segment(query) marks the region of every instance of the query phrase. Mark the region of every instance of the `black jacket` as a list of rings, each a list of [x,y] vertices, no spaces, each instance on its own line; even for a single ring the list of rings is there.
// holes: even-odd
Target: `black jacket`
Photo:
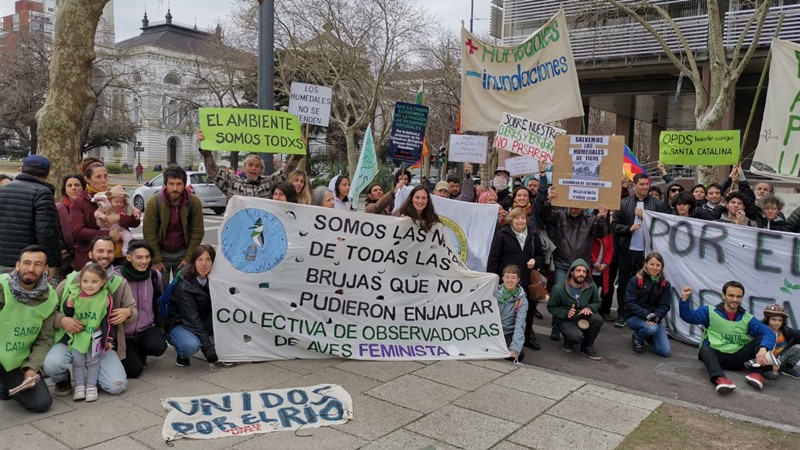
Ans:
[[[201,350],[208,361],[212,363],[218,360],[214,344],[209,337],[203,322],[210,319],[213,314],[208,283],[202,287],[196,280],[182,277],[175,286],[170,304],[168,317],[167,332],[176,326],[181,325],[200,339],[201,343]]]
[[[626,288],[624,301],[626,318],[637,316],[643,320],[647,320],[649,314],[655,314],[656,317],[655,322],[660,322],[667,314],[670,310],[672,301],[672,292],[670,283],[661,277],[655,283],[650,276],[645,276],[641,278],[634,276],[630,280]]]
[[[46,248],[47,264],[54,270],[61,265],[60,227],[54,198],[55,188],[39,178],[22,173],[17,175],[14,181],[0,188],[0,265],[14,266],[20,255],[22,249],[30,245],[40,245]]]
[[[575,260],[580,258],[590,262],[593,244],[593,238],[601,238],[609,233],[608,217],[604,220],[599,220],[596,215],[590,215],[583,211],[576,217],[572,217],[567,209],[553,209],[552,219],[554,230],[553,241],[556,247],[553,254],[555,266],[559,268],[568,269]]]
[[[620,254],[628,254],[630,251],[630,242],[632,234],[630,228],[635,222],[635,211],[638,199],[635,195],[631,195],[621,200],[620,209],[615,212],[613,218],[612,232],[618,236],[618,245],[617,249]],[[643,201],[645,210],[666,213],[668,214],[672,212],[665,202],[654,198],[648,195]]]
[[[521,274],[520,284],[524,289],[529,285],[531,271],[527,266],[528,260],[532,258],[536,261],[534,268],[538,270],[543,269],[545,253],[538,232],[534,232],[529,228],[524,248],[521,247],[517,238],[509,224],[504,226],[497,231],[493,240],[487,263],[487,272],[496,273],[502,280],[502,269],[508,265],[513,264],[519,267]]]

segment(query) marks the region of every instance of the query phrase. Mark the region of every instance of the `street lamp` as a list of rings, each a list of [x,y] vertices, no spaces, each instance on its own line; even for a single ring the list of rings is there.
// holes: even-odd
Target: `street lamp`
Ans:
[[[259,0],[260,5],[259,10],[259,28],[258,89],[257,108],[270,110],[274,108],[273,92],[274,85],[274,0]],[[263,173],[268,176],[274,171],[272,154],[260,154],[263,163],[264,169]]]

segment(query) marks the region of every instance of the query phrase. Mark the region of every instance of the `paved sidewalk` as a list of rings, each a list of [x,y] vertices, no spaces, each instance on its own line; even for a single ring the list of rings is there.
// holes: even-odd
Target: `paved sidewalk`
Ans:
[[[369,362],[336,359],[279,361],[259,364],[247,364],[211,371],[204,361],[193,358],[191,367],[179,368],[174,365],[174,352],[171,347],[163,358],[151,359],[141,378],[129,382],[128,390],[118,397],[103,393],[96,403],[72,402],[70,397],[55,397],[52,410],[40,415],[27,413],[12,401],[0,402],[0,449],[45,448],[49,450],[87,448],[129,449],[166,448],[161,433],[165,413],[160,404],[161,397],[177,397],[250,390],[310,386],[322,383],[338,383],[353,396],[354,419],[344,425],[257,435],[203,440],[182,439],[175,442],[175,448],[214,450],[223,448],[338,449],[509,449],[531,448],[554,449],[612,449],[662,402],[608,389],[546,371],[501,361]]]

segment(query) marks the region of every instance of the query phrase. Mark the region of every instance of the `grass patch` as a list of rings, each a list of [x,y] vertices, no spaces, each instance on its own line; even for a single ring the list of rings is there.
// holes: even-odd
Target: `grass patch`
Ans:
[[[711,449],[765,449],[783,450],[796,449],[800,440],[800,434],[790,433],[708,413],[679,407],[664,403],[642,422],[616,449],[621,450],[647,449],[658,450]]]

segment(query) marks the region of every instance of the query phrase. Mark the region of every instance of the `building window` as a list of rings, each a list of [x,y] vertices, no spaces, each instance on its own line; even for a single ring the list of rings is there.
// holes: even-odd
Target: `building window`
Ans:
[[[181,82],[178,76],[172,73],[170,73],[164,78],[163,82],[166,84],[180,86]]]
[[[141,83],[142,81],[142,77],[139,71],[134,70],[131,75],[131,78],[134,83]]]
[[[162,119],[165,124],[175,127],[179,125],[180,121],[178,106],[178,102],[173,99],[171,100],[165,100],[162,112]]]
[[[140,101],[138,97],[134,97],[132,103],[131,119],[134,124],[139,125],[141,124],[140,109]]]

